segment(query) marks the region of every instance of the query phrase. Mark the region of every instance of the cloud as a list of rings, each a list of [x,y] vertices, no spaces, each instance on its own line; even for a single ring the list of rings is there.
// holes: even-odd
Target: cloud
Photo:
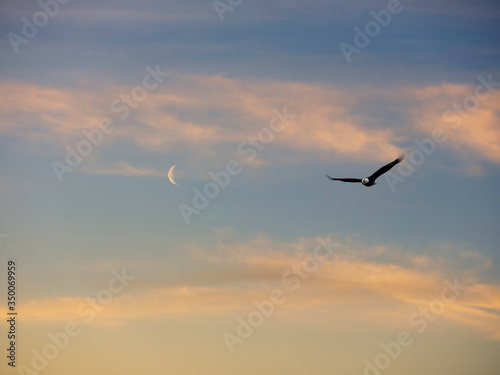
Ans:
[[[88,171],[89,174],[106,175],[113,175],[136,176],[151,176],[164,177],[168,174],[165,172],[152,169],[142,168],[137,168],[122,162],[123,163],[117,163],[113,165],[109,168],[95,168]]]
[[[0,105],[0,112],[4,119],[0,125],[0,133],[16,136],[30,143],[44,143],[54,141],[54,137],[57,142],[67,142],[76,137],[81,137],[81,130],[87,130],[95,128],[106,113],[102,105],[102,96],[109,96],[112,100],[112,92],[100,87],[96,90],[84,87],[78,89],[47,87],[31,84],[15,82],[3,82],[0,86],[2,90]]]
[[[281,319],[292,319],[297,323],[315,316],[324,320],[323,324],[347,326],[357,329],[361,327],[373,327],[380,324],[400,329],[408,328],[408,315],[441,296],[445,279],[467,286],[467,290],[452,303],[448,304],[440,320],[479,331],[494,339],[500,339],[500,313],[499,285],[481,281],[482,272],[491,266],[489,259],[468,248],[454,247],[454,257],[449,256],[450,245],[431,247],[418,255],[387,245],[369,246],[354,238],[345,238],[329,259],[319,263],[317,270],[307,273],[308,277],[299,277],[298,269],[306,270],[304,260],[312,255],[318,244],[315,238],[301,238],[293,242],[282,242],[259,235],[245,242],[233,242],[230,228],[213,229],[220,235],[215,246],[210,248],[193,245],[189,248],[192,259],[202,266],[186,276],[180,284],[168,285],[158,279],[152,284],[144,283],[142,288],[124,292],[97,314],[99,325],[125,324],[131,320],[147,318],[158,319],[170,319],[193,315],[232,316],[247,314],[253,309],[253,302],[268,298],[271,290],[279,288],[288,299],[277,311]],[[75,319],[77,306],[85,302],[85,298],[65,296],[24,302],[22,307],[24,319],[28,321]],[[143,277],[155,272],[154,267],[144,265],[148,270]],[[298,283],[299,288],[291,288]],[[473,259],[473,263],[465,261]]]
[[[500,94],[498,90],[490,93],[484,88],[479,89],[479,97],[476,93],[476,88],[482,86],[479,80],[474,84],[463,85],[447,84],[428,87],[415,91],[415,97],[422,105],[413,110],[416,126],[430,135],[435,128],[442,128],[449,139],[442,146],[450,149],[463,159],[485,160],[496,164],[500,163],[500,129],[497,125],[500,121]],[[472,170],[479,168],[472,165]]]
[[[369,157],[379,161],[389,159],[400,150],[395,144],[393,132],[388,129],[374,129],[363,127],[361,116],[349,114],[349,108],[356,97],[333,87],[281,82],[235,80],[220,76],[181,76],[173,79],[148,95],[124,121],[116,119],[117,114],[112,114],[111,103],[122,95],[130,93],[131,87],[104,85],[74,89],[51,88],[12,82],[2,84],[3,100],[0,111],[9,120],[4,123],[0,131],[14,135],[31,142],[54,142],[64,154],[64,145],[82,139],[81,131],[96,128],[104,117],[114,116],[117,129],[112,135],[107,135],[107,142],[115,143],[125,140],[144,152],[188,152],[193,160],[209,156],[216,162],[222,163],[235,156],[238,145],[252,137],[256,137],[263,128],[269,128],[272,121],[276,120],[275,110],[288,112],[297,116],[283,124],[286,128],[274,137],[273,147],[297,151],[301,157],[328,159],[334,156],[358,159]],[[222,150],[231,150],[229,154],[218,154]],[[287,162],[283,159],[276,162]]]
[[[1,133],[8,134],[32,145],[51,144],[58,158],[64,157],[67,144],[73,147],[84,138],[82,131],[96,129],[104,118],[112,118],[116,128],[83,164],[82,171],[99,174],[157,175],[161,172],[138,162],[136,155],[148,155],[155,158],[168,154],[174,154],[184,159],[186,168],[213,169],[222,167],[230,160],[235,158],[254,167],[270,164],[299,164],[314,161],[364,161],[385,162],[404,150],[400,145],[412,139],[429,137],[435,127],[443,127],[450,139],[442,145],[465,159],[470,173],[480,173],[479,162],[486,161],[500,164],[500,130],[497,126],[500,110],[499,92],[494,92],[489,98],[479,101],[478,107],[467,116],[460,118],[460,127],[452,130],[450,116],[444,118],[442,114],[474,93],[474,86],[446,84],[426,87],[343,89],[330,85],[273,81],[235,79],[222,76],[195,75],[183,76],[172,75],[158,89],[148,92],[146,99],[138,102],[125,119],[118,118],[119,113],[112,109],[112,103],[130,94],[132,87],[107,83],[86,82],[78,88],[63,88],[45,87],[17,82],[5,82],[0,85],[3,94],[0,106],[0,113],[5,119],[0,128]],[[262,129],[269,129],[274,122],[284,129],[274,133],[270,144],[263,144],[273,151],[260,155],[250,163],[248,157],[237,153],[239,145],[245,142],[248,149],[252,137],[258,139]],[[407,123],[402,126],[387,126],[387,118],[395,114]],[[279,112],[293,114],[291,119],[280,117]],[[375,100],[376,109],[365,105]]]

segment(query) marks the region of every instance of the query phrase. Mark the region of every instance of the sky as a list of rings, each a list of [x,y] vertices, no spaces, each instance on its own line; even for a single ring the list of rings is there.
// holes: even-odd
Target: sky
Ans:
[[[19,0],[1,2],[0,23],[0,297],[4,312],[0,326],[1,347],[9,352],[8,261],[16,263],[16,314],[14,360],[2,357],[1,374],[57,375],[162,373],[194,374],[442,375],[500,375],[500,253],[498,249],[500,162],[500,7],[497,1],[457,1],[233,0],[211,1],[150,0],[138,1]],[[364,178],[403,153],[408,157],[370,187],[327,180],[326,176]],[[167,174],[175,164],[171,182]]]

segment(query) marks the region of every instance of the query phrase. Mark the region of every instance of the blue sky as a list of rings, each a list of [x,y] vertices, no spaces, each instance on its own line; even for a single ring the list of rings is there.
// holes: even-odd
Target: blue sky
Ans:
[[[25,341],[18,344],[23,363],[29,366],[32,348],[43,348],[48,333],[79,317],[75,307],[106,286],[112,270],[124,267],[137,277],[44,371],[49,374],[67,373],[68,367],[80,372],[133,373],[159,368],[180,373],[253,373],[272,363],[267,373],[303,373],[309,362],[317,374],[363,373],[365,358],[376,356],[381,340],[386,342],[408,327],[407,316],[438,296],[444,279],[459,278],[470,287],[384,374],[444,373],[493,375],[498,368],[500,257],[498,250],[500,139],[498,5],[495,1],[403,1],[387,26],[347,62],[339,46],[343,42],[354,45],[355,27],[363,28],[374,19],[371,14],[388,8],[388,1],[243,1],[220,20],[211,1],[70,1],[15,54],[7,34],[22,35],[23,17],[30,19],[41,9],[35,1],[3,2],[0,20],[0,73],[2,121],[0,127],[0,232],[9,236],[0,243],[2,264],[9,258],[18,259]],[[265,298],[279,284],[282,272],[309,254],[317,239],[332,234],[342,246],[262,327],[231,356],[220,335],[235,328],[235,317],[249,315],[253,300]],[[193,189],[202,190],[210,181],[209,172],[219,172],[233,159],[243,170],[186,225],[178,205],[193,205]],[[323,175],[363,178],[403,152],[411,157],[401,165],[415,170],[392,187],[383,175],[372,188],[328,181]],[[59,182],[52,163],[66,163],[67,147],[74,149],[86,139],[82,132],[97,131],[107,117],[116,126]],[[169,73],[121,118],[112,104],[140,89],[152,69]],[[252,161],[237,148],[275,122],[282,127]],[[416,143],[431,139],[437,128],[447,137],[427,154],[420,152]],[[143,334],[147,337],[147,365],[134,355]],[[445,113],[459,114],[456,105],[465,106],[456,129]],[[97,354],[92,343],[106,341],[110,349]],[[174,164],[177,186],[169,182],[167,172]],[[277,110],[294,116],[286,121],[275,116]],[[115,353],[127,353],[129,360],[122,364]],[[146,321],[148,330],[142,333],[138,323]],[[88,356],[97,358],[94,364],[82,360]],[[401,177],[401,169],[394,168],[392,176]],[[321,359],[334,350],[332,361]],[[416,164],[419,151],[424,161]],[[168,364],[162,357],[171,352]]]

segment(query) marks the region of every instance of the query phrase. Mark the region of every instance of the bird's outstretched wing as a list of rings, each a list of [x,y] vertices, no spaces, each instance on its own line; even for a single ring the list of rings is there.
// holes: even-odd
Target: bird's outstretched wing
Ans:
[[[369,177],[368,177],[370,181],[375,181],[378,177],[387,172],[397,164],[404,160],[407,156],[403,153],[395,160],[379,169]]]
[[[361,181],[361,179],[353,178],[335,178],[328,176],[330,175],[324,175],[328,178],[333,181],[338,181],[354,183],[360,183]]]

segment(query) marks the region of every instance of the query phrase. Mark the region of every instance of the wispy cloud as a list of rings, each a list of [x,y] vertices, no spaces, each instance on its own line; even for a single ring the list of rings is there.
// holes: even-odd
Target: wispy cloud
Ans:
[[[458,154],[465,152],[470,156],[467,162],[472,165],[484,160],[500,164],[500,131],[497,126],[500,110],[497,91],[481,102],[477,109],[462,119],[460,129],[451,130],[452,122],[442,114],[454,104],[474,92],[474,86],[444,84],[422,88],[347,90],[330,85],[235,79],[222,76],[175,76],[165,85],[150,93],[147,99],[139,104],[124,121],[117,120],[117,129],[98,150],[96,155],[84,166],[86,173],[113,174],[158,175],[154,168],[136,164],[127,156],[131,148],[143,154],[158,155],[173,153],[185,155],[186,163],[213,168],[219,167],[235,156],[238,145],[268,125],[274,114],[272,110],[285,108],[295,116],[273,141],[273,148],[281,151],[266,155],[266,162],[276,164],[331,160],[370,160],[380,162],[390,160],[404,149],[399,146],[415,137],[427,137],[434,128],[443,127],[451,138],[442,146]],[[51,143],[61,156],[65,151],[64,146],[82,139],[81,131],[97,128],[104,117],[116,118],[120,113],[110,106],[114,99],[130,92],[131,87],[106,84],[87,83],[84,88],[74,89],[43,87],[15,82],[5,82],[1,84],[2,94],[0,112],[5,120],[1,126],[0,131],[31,143]],[[392,98],[399,101],[398,115],[407,122],[399,127],[387,126],[385,118],[372,119],[369,111],[360,109],[368,100],[379,100],[382,95],[385,104]],[[114,154],[112,160],[108,160],[106,149],[111,143]],[[266,165],[258,158],[252,166]]]
[[[469,287],[460,298],[449,307],[443,315],[446,320],[479,331],[494,339],[500,339],[500,301],[499,297],[500,285],[482,281],[482,274],[491,264],[488,259],[472,249],[455,247],[455,260],[450,262],[447,252],[450,246],[437,245],[419,255],[388,245],[368,246],[358,240],[347,238],[331,259],[326,261],[306,279],[296,291],[288,292],[289,298],[282,308],[288,311],[286,319],[302,320],[304,311],[328,320],[334,315],[338,325],[356,327],[362,322],[368,326],[382,323],[387,326],[405,327],[409,312],[420,306],[426,306],[434,299],[440,297],[444,279],[456,280]],[[120,296],[101,313],[98,324],[107,325],[124,324],[131,320],[143,318],[168,319],[190,315],[228,315],[245,312],[254,300],[266,299],[270,290],[277,287],[285,289],[289,286],[283,279],[284,271],[300,264],[311,253],[317,244],[314,238],[301,238],[294,242],[281,242],[260,235],[246,242],[233,242],[227,228],[216,232],[223,235],[215,247],[208,249],[193,245],[189,248],[193,259],[206,266],[184,280],[183,284],[167,286],[158,281],[145,289]],[[66,297],[26,301],[22,307],[25,320],[59,320],[75,318],[75,307],[86,301],[83,297]]]
[[[475,93],[479,83],[465,85],[445,84],[423,88],[415,92],[416,99],[422,103],[420,107],[413,110],[417,127],[430,134],[433,129],[440,128],[444,130],[449,139],[443,146],[453,151],[461,157],[475,160],[480,159],[500,164],[500,129],[497,125],[500,121],[500,92],[496,90],[490,93],[484,86],[479,91],[479,96]]]

